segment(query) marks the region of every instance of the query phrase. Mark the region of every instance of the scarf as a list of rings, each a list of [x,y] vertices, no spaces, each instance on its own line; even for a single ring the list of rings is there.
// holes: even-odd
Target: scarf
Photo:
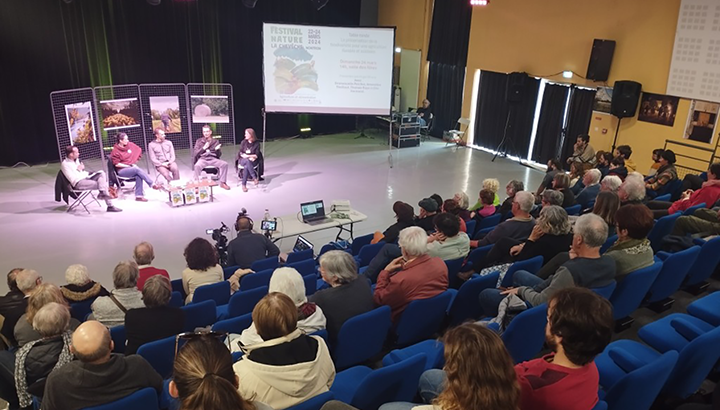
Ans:
[[[305,303],[299,307],[298,308],[298,321],[306,319],[314,314],[316,310],[316,304],[312,303]]]
[[[33,403],[32,396],[26,391],[28,390],[25,362],[29,353],[34,346],[46,339],[39,339],[26,344],[18,350],[16,354],[15,373],[15,381],[16,389],[19,400],[20,407],[28,407]],[[63,347],[56,363],[52,370],[55,370],[70,362],[73,358],[70,348],[71,342],[71,331],[67,330],[61,336],[63,340]]]

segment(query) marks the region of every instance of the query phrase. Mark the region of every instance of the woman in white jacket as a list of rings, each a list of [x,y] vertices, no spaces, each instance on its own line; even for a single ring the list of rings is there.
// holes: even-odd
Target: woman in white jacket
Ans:
[[[298,317],[297,328],[306,334],[310,334],[326,328],[326,318],[321,308],[313,303],[308,303],[303,278],[294,268],[283,267],[279,268],[274,271],[269,284],[269,293],[278,292],[288,296],[297,308],[297,313]],[[239,338],[240,343],[245,346],[251,346],[263,342],[263,338],[258,334],[254,321],[250,327],[244,330]],[[232,352],[240,350],[238,344],[233,341],[232,346]]]
[[[258,333],[264,342],[243,348],[246,354],[232,366],[240,382],[238,390],[243,397],[251,397],[276,409],[283,409],[300,403],[327,391],[334,381],[335,373],[334,365],[327,346],[321,337],[305,335],[297,326],[298,320],[298,310],[290,297],[278,292],[272,292],[265,296],[254,308],[252,318]]]

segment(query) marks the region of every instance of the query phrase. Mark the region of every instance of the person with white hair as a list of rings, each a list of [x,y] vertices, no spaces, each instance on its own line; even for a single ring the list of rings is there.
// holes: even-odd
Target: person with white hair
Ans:
[[[616,175],[608,175],[602,179],[601,186],[600,190],[603,191],[618,192],[619,188],[622,184],[622,180]]]
[[[298,271],[293,268],[287,267],[281,267],[274,271],[270,280],[268,293],[278,292],[286,295],[292,300],[298,311],[298,318],[297,327],[305,333],[310,334],[326,328],[327,320],[322,309],[317,304],[308,302],[305,286],[303,278]],[[264,341],[257,331],[256,324],[252,323],[249,328],[245,329],[241,334],[238,340],[232,337],[231,347],[233,351],[239,351],[239,346],[237,341],[244,346],[249,346],[261,343]]]
[[[595,200],[600,190],[600,185],[601,171],[597,169],[589,169],[583,177],[583,183],[585,187],[579,193],[576,197],[576,202],[581,205],[582,209],[587,209],[589,204]]]
[[[621,201],[621,206],[632,204],[642,204],[646,193],[644,182],[641,174],[632,171],[618,189],[618,195]],[[640,178],[635,178],[634,174],[640,175]]]
[[[391,261],[379,274],[374,295],[374,300],[377,305],[387,305],[392,309],[392,321],[396,324],[400,316],[410,302],[417,299],[425,299],[433,297],[448,289],[448,272],[447,267],[443,260],[438,257],[431,257],[427,254],[428,236],[422,228],[416,227],[411,227],[401,230],[399,238],[399,245],[403,255]]]
[[[535,220],[530,214],[534,204],[534,195],[526,191],[520,191],[515,194],[513,201],[512,209],[513,217],[501,223],[480,240],[471,240],[471,247],[480,247],[496,243],[500,239],[505,237],[514,239],[519,242],[526,240],[529,236],[535,224]]]
[[[327,328],[330,340],[335,340],[343,324],[350,318],[367,312],[375,308],[371,289],[367,279],[357,274],[358,269],[354,259],[347,251],[334,250],[325,253],[321,256],[319,269],[323,280],[329,284],[329,288],[320,290],[309,297],[309,301],[318,305],[324,313],[327,319]]]
[[[574,286],[583,287],[592,289],[606,286],[614,281],[616,270],[615,260],[607,255],[600,255],[600,249],[607,239],[608,229],[607,225],[602,218],[594,214],[586,214],[578,218],[575,224],[571,248],[569,254],[570,260],[564,263],[548,278],[544,279],[525,271],[516,271],[513,276],[514,287],[506,290],[494,289],[483,290],[480,295],[480,301],[485,315],[493,317],[498,315],[498,305],[507,295],[514,294],[533,306],[537,306],[548,301],[559,290]]]
[[[107,296],[109,293],[101,284],[90,279],[87,268],[83,265],[79,264],[73,264],[68,267],[65,272],[66,285],[60,287],[64,296],[69,303],[74,303],[94,299],[99,296]]]
[[[141,308],[145,307],[142,298],[142,293],[137,289],[138,267],[134,261],[124,261],[117,264],[112,274],[114,289],[108,296],[98,297],[91,305],[92,314],[90,316],[90,320],[96,320],[108,327],[123,325],[126,312],[131,309]]]

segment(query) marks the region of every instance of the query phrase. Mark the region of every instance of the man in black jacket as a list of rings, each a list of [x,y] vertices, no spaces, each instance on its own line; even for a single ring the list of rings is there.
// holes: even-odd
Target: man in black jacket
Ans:
[[[262,234],[256,233],[252,231],[253,226],[251,221],[247,216],[239,215],[236,221],[235,227],[238,233],[236,238],[229,242],[228,247],[228,266],[237,266],[242,269],[248,269],[255,261],[274,256],[278,256],[280,252],[279,248],[269,239]]]

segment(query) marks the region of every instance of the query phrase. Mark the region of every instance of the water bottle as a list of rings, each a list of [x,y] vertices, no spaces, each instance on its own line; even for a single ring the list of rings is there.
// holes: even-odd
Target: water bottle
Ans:
[[[265,209],[264,216],[264,220],[269,220],[271,219],[270,214],[268,209]]]

